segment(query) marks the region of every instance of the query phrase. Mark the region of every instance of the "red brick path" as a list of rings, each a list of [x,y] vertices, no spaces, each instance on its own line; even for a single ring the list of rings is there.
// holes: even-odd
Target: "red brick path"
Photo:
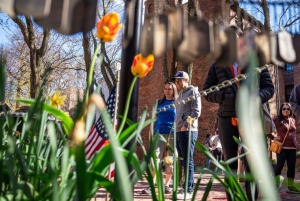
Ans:
[[[225,191],[222,185],[216,180],[215,179],[211,190],[208,197],[207,201],[224,201],[228,200],[226,198]],[[140,181],[135,185],[134,192],[134,201],[152,201],[151,196],[141,194],[141,192],[146,186],[147,188],[147,182],[145,179],[144,181]],[[299,201],[300,199],[300,194],[290,194],[286,193],[287,188],[284,185],[280,190],[280,196],[282,201]],[[208,174],[204,174],[201,183],[199,190],[198,188],[196,200],[201,200],[205,191],[206,187],[206,185],[211,177],[212,176]],[[97,194],[97,198],[91,200],[100,201],[104,201],[105,199],[105,193],[104,189],[99,189]],[[300,172],[296,172],[296,176],[295,181],[296,184],[300,185]],[[170,195],[166,195],[165,200],[168,201],[172,200],[172,196]],[[195,174],[195,182],[196,182],[199,175],[200,174]],[[286,170],[285,170],[282,175],[286,178]]]

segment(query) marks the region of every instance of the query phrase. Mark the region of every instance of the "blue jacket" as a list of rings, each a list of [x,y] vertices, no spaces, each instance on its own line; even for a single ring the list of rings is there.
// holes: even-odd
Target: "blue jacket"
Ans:
[[[160,113],[156,114],[157,118],[154,129],[154,133],[155,135],[158,131],[159,134],[173,134],[174,132],[174,128],[173,126],[175,118],[176,112],[175,108],[169,108],[165,111],[159,112]],[[174,100],[165,100],[162,104],[158,105],[157,109],[159,109],[167,105],[169,105],[174,104]]]

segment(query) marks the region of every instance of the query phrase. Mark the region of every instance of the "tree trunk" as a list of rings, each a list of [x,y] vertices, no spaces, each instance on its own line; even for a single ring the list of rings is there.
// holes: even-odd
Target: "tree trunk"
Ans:
[[[106,63],[104,65],[106,68],[106,73],[109,78],[110,76],[110,79],[108,79],[110,83],[109,83],[112,87],[116,85],[117,79],[116,81],[116,77],[112,69],[112,63],[108,55],[107,56],[107,52],[106,47],[104,42],[100,42],[102,43],[101,46],[101,52],[103,52],[104,56],[104,60],[102,61]],[[109,88],[111,92],[111,90],[113,88]]]
[[[193,62],[188,65],[183,67],[183,70],[188,73],[189,77],[189,84],[191,84],[192,77],[193,67]]]
[[[50,36],[50,30],[48,29],[43,29],[42,43],[41,44],[40,48],[37,48],[35,44],[36,44],[36,38],[35,34],[34,25],[30,17],[25,17],[26,25],[19,17],[15,17],[11,19],[17,24],[21,31],[25,42],[26,42],[28,49],[29,47],[30,63],[30,98],[35,98],[39,89],[40,85],[40,80],[42,79],[40,75],[42,66],[42,59],[45,55],[48,44],[48,43]]]
[[[187,70],[189,77],[189,84],[191,85],[192,76],[193,70],[193,63],[190,63],[188,66],[188,72]]]
[[[170,79],[168,71],[167,55],[167,52],[165,52],[163,56],[163,68],[165,80],[165,83],[169,81],[170,81]]]
[[[112,90],[113,86],[113,84],[109,78],[108,74],[107,73],[106,68],[110,68],[109,67],[108,65],[107,67],[105,62],[102,62],[101,67],[101,71],[104,79],[106,83],[109,90],[110,91]]]
[[[177,70],[177,63],[178,65],[177,61],[177,57],[176,55],[177,53],[175,48],[173,48],[173,49],[172,53],[173,51],[172,61],[170,75],[171,78],[174,77]]]
[[[114,85],[111,80],[110,81],[109,75],[107,71],[108,68],[111,68],[110,63],[111,62],[107,62],[109,58],[108,58],[106,54],[105,43],[101,42],[101,51],[104,55],[103,61],[101,65],[101,71],[104,79],[106,83],[109,90],[110,91],[111,91]],[[104,60],[107,59],[107,61]]]
[[[197,2],[199,0],[189,0],[188,3],[188,12],[189,14],[188,21],[192,18],[197,17],[197,12],[196,8]],[[187,66],[184,67],[185,71],[188,73],[189,77],[189,84],[191,84],[192,76],[193,66],[193,62],[191,63]]]
[[[36,85],[37,81],[36,72],[36,53],[35,49],[30,49],[30,72],[31,70],[30,75],[30,98],[35,98],[36,96]]]
[[[83,34],[82,43],[83,48],[84,52],[84,59],[86,71],[87,74],[86,79],[86,84],[87,82],[88,76],[90,72],[91,56],[91,50],[89,34],[91,33],[86,33],[88,34]],[[92,82],[92,87],[90,87],[89,94],[92,94],[93,92],[94,78]],[[93,74],[94,76],[94,73]]]
[[[267,1],[266,0],[262,0],[261,3],[261,7],[262,7],[265,19],[264,22],[264,29],[267,31],[271,31],[270,20],[270,18],[269,9],[267,5]]]
[[[21,83],[21,79],[18,79],[17,84],[16,97],[17,99],[21,98],[21,90],[22,88]],[[18,102],[16,102],[16,108],[19,108],[20,107],[20,103]]]

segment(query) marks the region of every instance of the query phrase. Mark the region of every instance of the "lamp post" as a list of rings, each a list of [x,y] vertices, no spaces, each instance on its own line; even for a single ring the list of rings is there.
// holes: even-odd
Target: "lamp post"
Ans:
[[[124,33],[123,37],[121,66],[120,79],[120,85],[118,106],[119,114],[124,114],[126,101],[131,83],[134,77],[131,72],[131,66],[135,55],[139,53],[141,27],[142,23],[142,16],[143,0],[128,0],[125,2],[126,14],[126,21]],[[128,117],[132,122],[137,122],[138,106],[138,100],[139,80],[137,80],[135,85],[133,91],[130,102],[128,113]],[[124,148],[129,150],[133,144],[133,140]],[[130,173],[133,169],[133,167],[129,165],[128,169]],[[117,173],[114,178],[118,177]],[[122,129],[126,129],[127,125]]]
[[[121,66],[120,86],[119,101],[119,113],[123,115],[125,108],[126,100],[131,83],[134,77],[131,72],[131,67],[134,56],[138,54],[139,52],[141,27],[142,23],[142,18],[143,0],[128,0],[125,2],[126,14],[126,21],[124,34],[123,38],[123,42]],[[138,121],[137,120],[138,106],[138,96],[139,83],[138,79],[135,85],[130,102],[128,114],[128,118],[134,122]],[[127,146],[130,147],[131,143]]]

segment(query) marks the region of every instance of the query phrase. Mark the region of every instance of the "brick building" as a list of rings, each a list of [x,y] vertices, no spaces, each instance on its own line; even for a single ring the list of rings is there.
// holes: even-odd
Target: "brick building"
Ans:
[[[172,50],[168,50],[165,57],[155,58],[155,63],[152,71],[147,76],[140,80],[139,87],[139,114],[146,107],[148,107],[148,111],[151,111],[153,105],[156,100],[163,97],[163,89],[165,81],[164,70],[164,65],[167,65],[169,73],[172,65],[173,52]],[[286,67],[270,68],[270,73],[275,86],[275,94],[273,98],[269,102],[269,106],[271,111],[271,115],[273,116],[277,115],[277,109],[281,103],[288,100],[290,91],[295,84],[300,82],[300,66],[294,66],[287,65]],[[201,115],[199,119],[199,124],[198,131],[199,129],[198,141],[204,144],[205,140],[205,133],[213,133],[215,128],[216,112],[218,104],[209,103],[203,98],[201,98],[202,106]],[[203,57],[201,57],[193,62],[193,67],[191,84],[198,87],[200,92],[202,88],[209,68],[213,62],[208,60]],[[220,18],[222,12],[221,8],[220,1],[203,0],[199,0],[200,6],[204,19]],[[155,6],[153,0],[147,0],[145,3],[145,15],[151,15],[159,6],[163,6],[163,10],[172,7],[176,4],[175,0],[169,1],[169,5],[165,6],[161,3]],[[194,157],[195,165],[204,165],[205,161],[204,155],[196,148]],[[149,127],[142,132],[143,143],[148,149],[149,135]],[[231,12],[229,3],[226,3],[226,13],[228,13],[228,20],[230,17]],[[142,155],[141,148],[137,147],[137,154],[141,157]],[[182,70],[183,66],[178,62],[177,70]],[[300,138],[297,139],[300,143]],[[277,93],[280,96],[276,96]]]

